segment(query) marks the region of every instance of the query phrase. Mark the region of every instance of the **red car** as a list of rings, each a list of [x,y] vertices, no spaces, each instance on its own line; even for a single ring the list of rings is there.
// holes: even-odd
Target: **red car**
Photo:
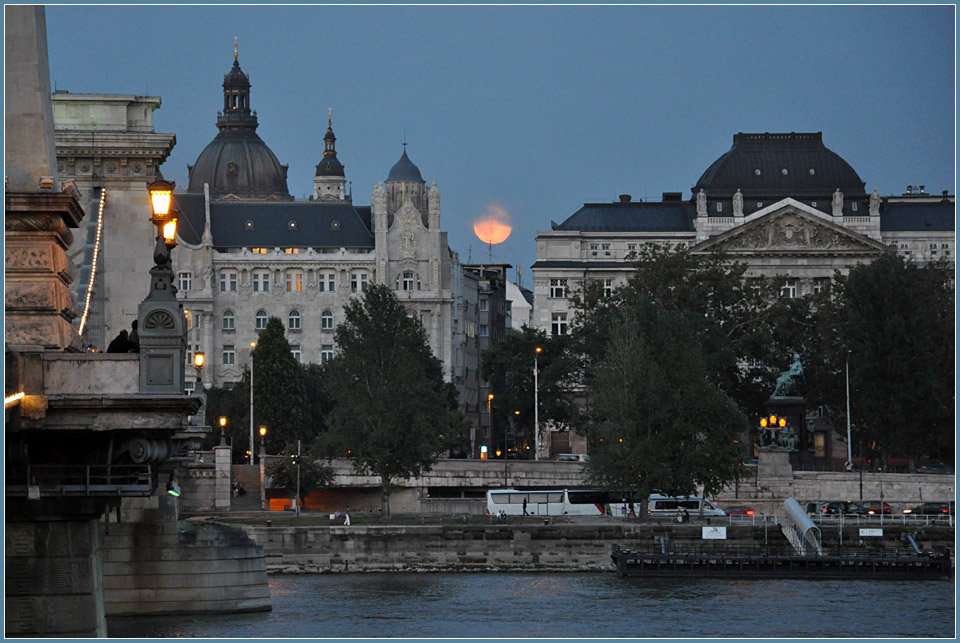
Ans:
[[[723,509],[727,516],[751,516],[755,515],[755,511],[753,508],[746,506],[733,506],[731,507],[727,507]]]
[[[887,515],[892,514],[892,508],[888,503],[884,502],[882,503],[878,501],[869,501],[863,503],[863,507],[869,515],[879,515],[881,512],[881,504],[882,506],[882,514]]]

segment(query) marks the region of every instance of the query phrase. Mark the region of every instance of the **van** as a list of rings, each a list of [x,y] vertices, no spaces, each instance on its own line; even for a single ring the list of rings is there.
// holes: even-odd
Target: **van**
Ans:
[[[662,516],[675,517],[679,511],[686,510],[691,516],[699,515],[702,508],[702,516],[726,516],[725,512],[711,503],[707,498],[691,496],[674,497],[655,494],[650,494],[648,501],[648,513],[651,517]]]
[[[579,462],[583,463],[588,461],[588,456],[585,454],[560,454],[557,459],[557,461],[564,462]]]

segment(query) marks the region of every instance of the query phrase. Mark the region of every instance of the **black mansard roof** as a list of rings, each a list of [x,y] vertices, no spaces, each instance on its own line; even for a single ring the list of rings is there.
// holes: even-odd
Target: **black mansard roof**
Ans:
[[[586,204],[562,223],[553,225],[553,230],[564,230],[590,232],[689,232],[694,230],[693,220],[695,216],[695,207],[687,202],[630,202],[590,203]]]

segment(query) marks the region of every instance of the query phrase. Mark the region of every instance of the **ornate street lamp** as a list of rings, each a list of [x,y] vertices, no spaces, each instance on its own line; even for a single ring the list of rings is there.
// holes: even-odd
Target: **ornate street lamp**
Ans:
[[[218,422],[221,429],[221,433],[220,446],[226,446],[225,435],[225,428],[229,419],[225,416],[221,416],[218,418]]]
[[[538,400],[538,359],[539,355],[542,351],[542,347],[538,346],[535,348],[534,363],[534,391],[535,395],[534,406],[535,434],[535,442],[534,447],[535,457],[535,461],[539,461],[540,442],[539,419],[538,413],[539,409]]]
[[[150,220],[157,228],[157,240],[154,252],[154,259],[157,266],[167,266],[170,262],[170,250],[176,243],[176,229],[179,211],[173,204],[172,194],[176,183],[167,181],[158,172],[156,180],[146,185],[150,195],[153,215]]]

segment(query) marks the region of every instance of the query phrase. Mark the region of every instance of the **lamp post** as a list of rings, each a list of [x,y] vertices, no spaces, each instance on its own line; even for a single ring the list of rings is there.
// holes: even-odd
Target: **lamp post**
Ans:
[[[539,461],[540,442],[538,412],[538,357],[542,350],[540,346],[535,347],[534,364],[534,410],[535,432],[535,443],[534,447],[535,455],[535,461]]]
[[[221,429],[220,442],[220,446],[226,446],[225,433],[225,428],[227,424],[228,418],[225,416],[221,416],[218,418],[218,422]]]
[[[256,342],[250,342],[251,353],[250,354],[250,397],[249,404],[250,428],[249,443],[250,447],[249,464],[254,464],[254,366],[253,351],[256,346]]]
[[[847,453],[848,451],[847,468],[848,471],[852,469],[852,448],[851,427],[850,404],[850,392],[849,369],[849,363],[850,349],[847,353],[845,369],[846,379],[846,410],[847,432]],[[863,464],[861,460],[861,469]]]
[[[784,429],[787,423],[786,418],[776,416],[772,414],[769,418],[765,417],[760,419],[760,425],[762,429],[771,431],[770,438],[770,443],[771,445],[775,444],[776,436],[774,432],[779,429]]]
[[[261,439],[260,466],[259,465],[260,479],[261,501],[261,508],[266,509],[265,486],[265,464],[264,460],[265,454],[265,436],[267,432],[267,427],[262,424],[259,428]],[[251,443],[251,455],[253,451],[253,446]]]
[[[492,417],[491,412],[492,400],[494,399],[494,395],[491,392],[488,396],[488,423],[489,439],[492,441],[494,437],[493,434]]]
[[[204,389],[202,377],[202,369],[205,360],[205,356],[203,352],[199,351],[193,355],[193,365],[196,371],[196,375],[198,388],[202,396],[201,398],[203,402],[199,413],[201,416],[203,426],[206,424],[205,415],[206,410],[205,405],[206,400],[204,394],[203,396]]]
[[[259,433],[261,438],[260,460],[262,465],[264,459],[265,453],[265,436],[267,433],[267,428],[264,424],[259,427]]]

